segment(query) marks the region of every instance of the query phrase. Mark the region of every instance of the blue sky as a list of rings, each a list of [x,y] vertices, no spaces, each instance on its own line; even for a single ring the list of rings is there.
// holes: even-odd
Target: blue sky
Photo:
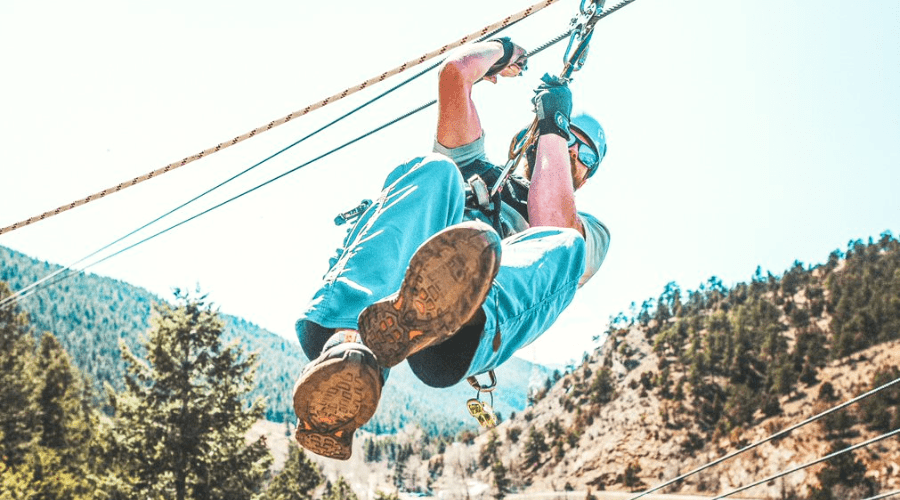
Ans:
[[[614,237],[606,263],[552,330],[520,355],[548,364],[580,358],[612,315],[659,293],[670,280],[692,290],[715,274],[727,284],[749,280],[757,266],[779,275],[796,260],[816,264],[851,240],[900,230],[900,3],[871,0],[850,4],[827,1],[768,2],[639,0],[599,23],[585,67],[572,84],[576,106],[591,110],[606,128],[610,148],[599,175],[578,193],[577,205],[608,224]],[[158,168],[277,119],[528,7],[532,0],[460,1],[450,4],[392,1],[365,3],[258,1],[260,2],[90,1],[74,3],[58,1],[0,2],[0,44],[4,70],[0,95],[0,225],[5,226]],[[293,339],[293,323],[345,231],[332,225],[333,216],[374,195],[384,175],[400,162],[431,150],[436,112],[431,109],[89,270],[145,287],[169,299],[171,287],[201,287],[224,310]],[[55,263],[70,264],[253,164],[376,94],[378,87],[315,112],[244,143],[123,192],[0,237],[0,244]],[[431,73],[259,168],[151,229],[160,230],[296,166],[435,97],[436,75]],[[543,73],[560,71],[563,43],[532,59],[525,77],[475,88],[491,158],[502,162],[510,135],[530,120],[530,92]],[[579,2],[563,0],[504,33],[530,50],[564,31]]]

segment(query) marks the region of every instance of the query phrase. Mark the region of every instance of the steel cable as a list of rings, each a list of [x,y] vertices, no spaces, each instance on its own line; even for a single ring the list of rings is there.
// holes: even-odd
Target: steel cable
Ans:
[[[848,447],[802,465],[779,473],[759,481],[738,488],[721,495],[712,498],[711,500],[718,500],[760,485],[809,467],[826,461],[838,456],[870,445],[883,440],[900,434],[900,428],[893,431],[889,432],[863,442]]]
[[[33,290],[19,298],[24,298],[42,289],[53,285],[89,268],[101,263],[124,252],[149,241],[176,228],[219,208],[259,189],[300,169],[347,147],[433,105],[437,101],[432,101],[400,116],[380,126],[295,167],[272,178],[254,187],[234,196],[154,234],[146,237],[98,260],[91,263],[77,271],[70,269],[68,273],[54,280],[42,287]],[[10,300],[7,304],[13,304]]]
[[[0,308],[7,307],[12,304],[14,300],[27,297],[36,292],[35,288],[62,273],[68,271],[65,275],[46,284],[43,289],[66,279],[79,271],[71,271],[73,266],[90,258],[131,236],[233,180],[263,163],[361,109],[376,100],[440,65],[439,62],[347,113],[310,134],[214,187],[184,203],[72,264],[62,268],[35,283],[0,301]],[[437,100],[433,100],[371,131],[310,161],[283,174],[219,204],[111,254],[80,269],[83,271],[188,222],[241,197],[300,168],[306,166],[403,119],[436,104]],[[571,29],[526,54],[527,58],[533,56],[563,40],[571,34]],[[598,17],[602,18],[636,0],[624,0],[623,2],[603,13]],[[488,38],[521,20],[517,19],[482,38]]]
[[[790,427],[770,436],[722,457],[716,460],[677,477],[662,484],[642,492],[635,496],[629,498],[628,500],[635,500],[642,497],[676,483],[686,478],[753,449],[765,443],[785,436],[791,432],[801,427],[825,417],[830,414],[843,409],[875,394],[900,383],[900,378],[894,380],[847,401],[839,405],[818,414]]]
[[[426,61],[441,55],[474,39],[523,19],[555,3],[560,0],[543,0],[526,9],[468,35],[454,42],[414,59],[334,95],[312,104],[246,133],[156,170],[110,187],[81,199],[73,201],[57,208],[15,223],[0,229],[0,235],[45,219],[133,186],[157,176],[164,174],[265,132],[353,94]]]
[[[440,66],[446,59],[442,60],[430,66],[372,98],[319,128],[237,174],[185,202],[86,256],[64,267],[7,297],[0,301],[0,310],[14,300],[30,295],[29,290],[45,282],[141,231],[170,215],[220,188],[288,150],[352,115],[371,104]],[[499,33],[521,21],[520,18],[476,40],[483,41]],[[50,284],[60,282],[57,280]]]
[[[879,500],[900,494],[900,490],[894,490],[896,491],[881,494],[871,497],[862,500]]]

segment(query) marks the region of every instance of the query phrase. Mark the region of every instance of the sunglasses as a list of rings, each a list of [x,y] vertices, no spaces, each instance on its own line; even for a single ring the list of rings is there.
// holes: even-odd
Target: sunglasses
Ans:
[[[593,146],[577,137],[574,133],[570,132],[570,137],[568,143],[568,147],[571,147],[577,143],[578,145],[578,158],[588,169],[588,178],[594,174],[598,168],[599,164],[599,154]]]

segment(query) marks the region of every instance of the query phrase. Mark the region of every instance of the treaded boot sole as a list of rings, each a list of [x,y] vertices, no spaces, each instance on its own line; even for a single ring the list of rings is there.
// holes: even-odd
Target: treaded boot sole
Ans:
[[[420,246],[411,259],[399,292],[366,308],[359,316],[359,332],[364,344],[374,352],[379,364],[386,367],[395,366],[411,355],[429,346],[446,340],[462,327],[482,305],[489,291],[500,265],[500,238],[490,226],[480,222],[472,221],[453,226],[436,234]]]
[[[366,362],[364,353],[359,350],[360,346],[346,349],[338,357],[328,358],[316,363],[309,371],[302,374],[294,388],[293,399],[294,409],[298,419],[295,439],[301,446],[314,453],[330,458],[345,460],[351,456],[354,431],[368,421],[376,411],[381,391],[380,369]]]

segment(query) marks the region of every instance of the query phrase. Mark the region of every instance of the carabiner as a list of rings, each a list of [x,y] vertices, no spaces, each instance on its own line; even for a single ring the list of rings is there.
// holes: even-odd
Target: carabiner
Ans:
[[[580,13],[584,16],[588,17],[592,17],[596,13],[602,12],[605,4],[605,0],[587,0],[581,0],[580,7]],[[586,9],[585,4],[589,1],[591,2]]]
[[[493,370],[490,370],[488,373],[490,381],[489,385],[483,386],[480,384],[475,376],[468,377],[467,381],[468,381],[471,386],[476,389],[479,393],[484,392],[492,392],[496,388],[497,384],[497,379],[495,374]]]

